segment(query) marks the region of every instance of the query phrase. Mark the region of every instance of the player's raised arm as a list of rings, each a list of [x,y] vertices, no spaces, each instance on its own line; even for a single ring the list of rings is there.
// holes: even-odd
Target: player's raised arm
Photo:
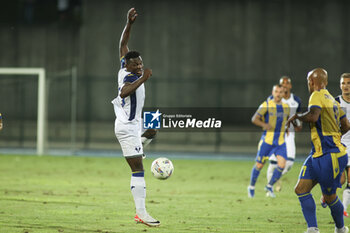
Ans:
[[[152,77],[152,70],[150,69],[145,69],[142,76],[138,79],[135,81],[131,83],[125,83],[125,84],[122,89],[120,93],[120,97],[123,98],[127,97],[128,96],[134,92],[135,92],[136,89],[150,78],[151,75]]]
[[[136,9],[132,8],[128,11],[127,16],[127,21],[124,29],[121,36],[119,44],[119,56],[120,58],[124,56],[129,50],[128,46],[128,42],[130,37],[131,27],[134,22],[135,22],[137,15]]]

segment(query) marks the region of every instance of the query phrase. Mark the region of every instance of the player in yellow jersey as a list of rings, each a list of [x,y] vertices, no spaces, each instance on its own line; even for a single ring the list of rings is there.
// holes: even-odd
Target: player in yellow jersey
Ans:
[[[283,94],[283,87],[280,85],[274,85],[272,92],[272,100],[270,98],[262,103],[257,111],[252,118],[252,123],[260,127],[264,130],[258,148],[256,159],[256,163],[253,168],[251,174],[250,184],[248,187],[248,197],[253,198],[255,194],[255,185],[261,170],[268,159],[272,154],[275,154],[277,159],[277,166],[274,171],[272,176],[265,188],[266,193],[267,191],[267,196],[274,197],[273,188],[274,183],[280,178],[286,163],[287,155],[285,140],[285,127],[289,114],[290,109],[288,104],[282,102]]]
[[[308,226],[307,232],[319,232],[316,217],[316,205],[311,193],[312,188],[319,183],[321,188],[324,199],[328,205],[335,223],[335,233],[345,233],[350,232],[348,228],[344,226],[343,212],[344,208],[336,193],[338,187],[341,187],[340,182],[340,177],[348,161],[348,157],[346,152],[346,148],[341,142],[341,135],[349,130],[350,126],[345,114],[338,103],[328,91],[326,87],[328,83],[328,74],[323,68],[316,68],[308,73],[307,80],[310,94],[308,111],[304,113],[299,113],[292,116],[287,123],[287,127],[297,119],[301,121],[310,123],[311,132],[312,148],[311,153],[305,161],[302,167],[295,191],[298,196],[304,217]]]

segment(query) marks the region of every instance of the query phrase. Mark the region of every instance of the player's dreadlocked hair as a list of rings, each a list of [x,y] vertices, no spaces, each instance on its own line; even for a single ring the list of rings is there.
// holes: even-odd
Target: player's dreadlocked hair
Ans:
[[[130,51],[126,53],[125,58],[126,62],[128,63],[129,60],[135,58],[139,57],[141,54],[139,52],[135,51]]]

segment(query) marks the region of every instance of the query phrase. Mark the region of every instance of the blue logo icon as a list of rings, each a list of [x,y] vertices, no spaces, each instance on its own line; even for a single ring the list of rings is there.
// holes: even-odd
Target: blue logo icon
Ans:
[[[144,112],[143,120],[144,125],[142,126],[146,129],[159,129],[161,125],[161,117],[162,113],[159,112],[159,108],[156,112]]]

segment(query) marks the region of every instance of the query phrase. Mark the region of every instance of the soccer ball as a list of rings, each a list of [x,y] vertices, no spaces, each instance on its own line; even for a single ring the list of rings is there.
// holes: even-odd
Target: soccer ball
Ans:
[[[174,170],[174,167],[172,163],[169,159],[162,157],[155,159],[152,163],[151,167],[151,171],[154,177],[158,179],[165,179],[169,178],[172,174]]]

